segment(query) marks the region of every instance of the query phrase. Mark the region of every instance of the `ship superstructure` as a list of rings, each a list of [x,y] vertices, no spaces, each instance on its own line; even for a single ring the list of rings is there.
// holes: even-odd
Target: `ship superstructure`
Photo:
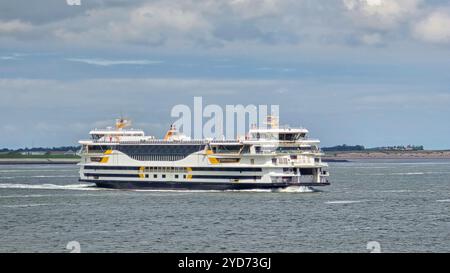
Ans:
[[[300,128],[280,127],[276,117],[268,117],[267,127],[263,128],[252,127],[244,138],[231,140],[193,140],[177,131],[172,125],[163,139],[157,139],[152,136],[146,136],[142,130],[127,129],[128,121],[124,119],[116,120],[116,127],[90,131],[91,139],[81,141],[80,181],[95,183],[99,187],[126,189],[205,189],[210,190],[249,189],[265,189],[284,188],[294,186],[305,186],[309,187],[329,185],[328,178],[327,164],[321,161],[320,141],[308,138],[308,129]]]

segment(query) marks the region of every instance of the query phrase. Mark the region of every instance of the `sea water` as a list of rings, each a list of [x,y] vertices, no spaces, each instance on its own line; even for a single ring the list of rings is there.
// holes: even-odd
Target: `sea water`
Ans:
[[[316,191],[305,188],[293,188],[275,191],[128,191],[101,189],[87,183],[78,183],[78,168],[74,165],[0,165],[0,252],[68,252],[67,245],[79,244],[81,252],[369,252],[374,241],[382,252],[450,252],[450,160],[413,160],[409,161],[387,160],[356,161],[329,164],[331,186],[320,188]]]

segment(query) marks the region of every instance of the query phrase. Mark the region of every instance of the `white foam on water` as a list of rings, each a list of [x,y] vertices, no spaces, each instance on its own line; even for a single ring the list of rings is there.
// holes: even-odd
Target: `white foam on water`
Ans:
[[[17,170],[18,169],[14,170],[0,170],[0,173],[15,173],[32,172],[69,172],[78,171],[75,169],[23,169]]]
[[[33,204],[29,204],[13,205],[4,205],[0,207],[11,208],[24,208],[31,207],[44,206],[48,206],[53,204],[43,203],[37,203]]]
[[[443,199],[441,200],[436,200],[436,202],[450,202],[450,199]]]
[[[182,193],[206,193],[229,192],[244,192],[267,193],[273,192],[288,193],[306,193],[315,192],[318,191],[310,187],[300,186],[294,186],[280,189],[240,189],[218,190],[200,190],[178,189],[132,189],[128,191],[137,192],[161,192]]]
[[[4,183],[0,183],[0,188],[3,189],[37,189],[54,190],[52,189],[59,190],[105,190],[94,186],[94,184],[70,184],[66,185],[44,184],[24,184]]]
[[[80,176],[76,176],[60,175],[38,175],[36,176],[9,176],[1,177],[0,175],[0,179],[8,179],[25,178],[77,178]]]
[[[369,200],[340,200],[336,201],[330,201],[324,202],[327,204],[348,204],[359,203],[366,202]]]
[[[267,189],[232,189],[230,190],[225,190],[225,192],[261,192],[259,193],[264,192],[269,193],[267,192],[272,192],[275,190]]]
[[[65,193],[63,194],[36,194],[10,195],[0,195],[0,199],[4,198],[5,199],[27,198],[34,198],[53,197],[75,197],[80,196],[78,197],[95,196],[103,196],[103,194],[83,193],[75,194],[71,194]]]
[[[400,193],[413,192],[412,190],[404,189],[402,190],[385,190],[375,191],[377,192],[392,193]]]
[[[229,192],[270,192],[273,190],[267,189],[255,189],[235,190],[201,190],[181,189],[132,189],[128,191],[139,192],[160,192],[181,193],[208,193]]]
[[[317,192],[317,190],[311,187],[303,186],[290,186],[292,187],[283,188],[276,190],[276,192],[289,193],[308,193]]]
[[[429,172],[413,172],[395,173],[367,173],[369,174],[363,173],[355,173],[355,175],[364,176],[380,176],[397,175],[416,175],[435,174],[450,174],[450,172],[444,172],[440,171],[434,172],[435,171],[431,171]]]
[[[193,193],[210,192],[223,192],[219,190],[197,190],[179,189],[131,189],[126,191],[139,192],[161,192],[180,193]]]
[[[423,175],[426,173],[420,172],[407,172],[403,173],[392,173],[392,175]]]
[[[55,195],[46,195],[36,194],[33,194],[29,195],[10,195],[0,196],[0,198],[33,198],[48,197],[52,197]]]

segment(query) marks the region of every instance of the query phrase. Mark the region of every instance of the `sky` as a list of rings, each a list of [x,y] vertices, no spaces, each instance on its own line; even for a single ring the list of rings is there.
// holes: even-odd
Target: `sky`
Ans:
[[[79,5],[68,5],[66,0],[1,0],[0,6],[0,148],[76,145],[78,140],[87,138],[89,130],[113,124],[115,118],[122,115],[132,119],[134,128],[143,128],[148,134],[161,137],[175,119],[170,115],[172,107],[178,104],[193,106],[194,96],[202,96],[204,104],[279,105],[281,123],[309,128],[311,137],[320,139],[323,146],[343,144],[371,147],[414,144],[430,149],[450,149],[450,2],[438,0],[158,0],[81,0]]]

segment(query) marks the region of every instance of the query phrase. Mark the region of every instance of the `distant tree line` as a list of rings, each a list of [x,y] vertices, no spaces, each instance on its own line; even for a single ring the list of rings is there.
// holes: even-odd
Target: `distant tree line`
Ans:
[[[323,147],[322,150],[325,151],[361,151],[365,150],[365,147],[362,145],[353,145],[355,146],[350,145],[342,144],[344,145],[340,145],[329,147]]]
[[[405,146],[401,145],[395,146],[387,146],[370,148],[366,148],[362,145],[350,145],[342,144],[344,145],[340,145],[329,147],[323,147],[322,150],[326,152],[339,151],[417,151],[424,150],[424,146],[422,145],[409,145]]]
[[[409,145],[405,146],[403,145],[399,145],[397,146],[388,146],[378,147],[367,149],[367,150],[386,151],[415,151],[424,150],[424,146],[422,145]]]
[[[5,153],[10,152],[15,152],[19,153],[24,152],[57,152],[74,151],[78,151],[80,148],[80,146],[62,146],[60,147],[40,147],[28,148],[12,149],[4,148],[0,149],[0,152]]]

